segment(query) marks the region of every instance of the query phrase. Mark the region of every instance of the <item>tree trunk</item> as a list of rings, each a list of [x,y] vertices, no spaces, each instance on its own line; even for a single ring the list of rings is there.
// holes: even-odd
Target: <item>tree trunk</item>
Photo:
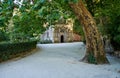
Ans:
[[[75,3],[69,3],[70,6],[73,10],[79,20],[83,26],[83,30],[85,34],[86,42],[86,54],[82,60],[82,61],[90,63],[99,64],[103,64],[108,63],[108,61],[106,57],[104,48],[102,39],[101,38],[100,34],[97,29],[95,20],[93,18],[89,11],[87,9],[82,1],[83,0],[79,0],[79,2]]]

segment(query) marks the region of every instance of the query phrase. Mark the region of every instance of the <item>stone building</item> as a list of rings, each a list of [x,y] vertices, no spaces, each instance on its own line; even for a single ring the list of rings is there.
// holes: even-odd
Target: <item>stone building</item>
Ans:
[[[41,36],[41,41],[49,40],[53,42],[54,43],[59,43],[68,42],[72,42],[73,40],[73,20],[71,19],[66,20],[68,21],[63,22],[59,22],[54,25],[55,26],[51,26],[48,28],[49,29],[45,31]]]

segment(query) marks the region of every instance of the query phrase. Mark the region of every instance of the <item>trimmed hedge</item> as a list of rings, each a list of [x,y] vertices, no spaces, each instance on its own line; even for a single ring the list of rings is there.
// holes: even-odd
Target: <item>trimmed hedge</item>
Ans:
[[[18,54],[28,51],[32,50],[32,49],[36,48],[37,41],[28,41],[30,42],[26,42],[12,43],[8,42],[2,43],[0,43],[0,62],[3,61],[7,60]]]

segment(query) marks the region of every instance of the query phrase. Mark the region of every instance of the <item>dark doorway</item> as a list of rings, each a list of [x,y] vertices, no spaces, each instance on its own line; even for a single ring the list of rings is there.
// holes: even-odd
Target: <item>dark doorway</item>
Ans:
[[[61,43],[65,42],[64,41],[64,37],[65,36],[61,35]]]

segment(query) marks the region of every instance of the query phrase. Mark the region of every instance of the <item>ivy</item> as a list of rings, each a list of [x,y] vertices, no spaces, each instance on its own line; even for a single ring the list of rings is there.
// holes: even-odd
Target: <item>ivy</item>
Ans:
[[[89,54],[88,57],[88,62],[93,64],[97,64],[96,59],[93,54]]]

